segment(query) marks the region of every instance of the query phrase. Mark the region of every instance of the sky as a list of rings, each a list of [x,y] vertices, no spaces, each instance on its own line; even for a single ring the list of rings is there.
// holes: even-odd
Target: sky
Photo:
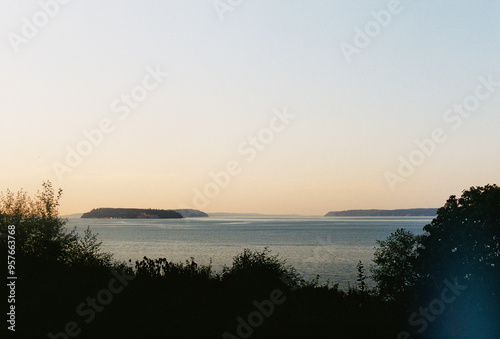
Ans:
[[[494,1],[355,1],[143,0],[139,1],[55,0],[28,1],[0,0],[0,190],[36,192],[46,180],[63,189],[60,214],[81,213],[98,207],[195,208],[210,212],[322,215],[329,211],[351,209],[387,209],[442,206],[450,195],[460,195],[466,188],[500,182],[500,84],[499,3]]]

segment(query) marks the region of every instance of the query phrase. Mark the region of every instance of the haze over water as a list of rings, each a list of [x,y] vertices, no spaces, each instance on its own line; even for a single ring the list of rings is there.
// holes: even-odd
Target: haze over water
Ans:
[[[421,234],[425,225],[431,222],[432,218],[428,217],[286,217],[225,216],[221,217],[173,219],[69,219],[67,226],[71,228],[76,226],[80,233],[89,225],[91,230],[99,234],[99,239],[103,241],[103,250],[113,253],[115,259],[124,261],[141,259],[145,256],[152,258],[166,257],[169,261],[183,262],[193,256],[198,264],[209,264],[211,258],[215,270],[220,271],[224,265],[230,265],[234,256],[242,252],[244,248],[261,251],[266,246],[271,250],[271,254],[278,254],[308,279],[314,278],[318,273],[323,283],[328,279],[333,283],[339,283],[342,288],[356,281],[356,265],[360,259],[365,266],[367,274],[373,255],[377,240],[383,240],[398,228],[405,228],[417,234]]]

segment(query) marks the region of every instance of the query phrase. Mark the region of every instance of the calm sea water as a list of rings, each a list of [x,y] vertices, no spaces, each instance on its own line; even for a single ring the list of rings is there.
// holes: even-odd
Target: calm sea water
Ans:
[[[329,280],[345,288],[348,283],[354,283],[356,279],[356,265],[360,259],[364,264],[367,271],[372,262],[376,240],[382,240],[398,228],[405,228],[417,234],[423,233],[423,227],[433,219],[428,217],[295,217],[219,217],[175,219],[68,219],[68,228],[76,227],[79,232],[83,232],[89,225],[103,243],[103,250],[113,253],[115,259],[122,261],[141,259],[145,256],[152,258],[164,257],[173,262],[184,262],[192,256],[198,264],[208,264],[211,258],[214,269],[220,271],[224,265],[231,265],[233,257],[242,252],[244,248],[260,250],[267,246],[273,254],[278,254],[308,279],[314,278],[318,273],[322,282]]]

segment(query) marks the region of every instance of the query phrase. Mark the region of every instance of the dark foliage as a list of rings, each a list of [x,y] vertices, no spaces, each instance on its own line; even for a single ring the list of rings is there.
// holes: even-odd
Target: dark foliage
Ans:
[[[430,293],[439,293],[446,287],[445,280],[452,281],[456,279],[467,288],[454,305],[451,317],[462,320],[463,332],[480,337],[500,337],[500,326],[497,321],[500,316],[500,188],[496,185],[487,185],[483,187],[472,187],[468,190],[463,191],[461,197],[450,196],[444,206],[438,210],[438,216],[428,225],[424,227],[425,233],[421,239],[417,260],[417,269],[420,277],[418,293],[420,297]]]
[[[424,227],[425,234],[417,237],[405,230],[399,229],[384,241],[379,241],[380,247],[375,250],[373,277],[377,283],[380,295],[396,301],[406,313],[406,324],[402,323],[415,338],[435,338],[461,336],[475,338],[493,338],[500,337],[500,327],[497,321],[500,317],[500,188],[495,185],[487,185],[483,187],[472,187],[464,192],[460,198],[451,196],[442,208],[438,209],[438,216],[429,224]],[[433,307],[435,314],[423,315]]]
[[[425,277],[429,277],[438,281],[452,277],[457,277],[464,279],[473,284],[483,284],[487,281],[499,286],[500,252],[500,187],[493,185],[488,185],[484,187],[473,187],[469,190],[464,192],[458,200],[454,195],[450,197],[444,206],[438,210],[438,216],[428,225],[424,227],[425,233],[421,240],[421,248],[419,252],[420,273]]]
[[[372,274],[372,278],[376,281],[380,295],[391,300],[396,300],[402,298],[405,294],[415,283],[417,274],[414,267],[417,254],[417,237],[409,231],[402,229],[398,229],[393,233],[384,241],[377,241],[380,247],[376,248],[374,261],[375,265],[371,268]]]
[[[83,236],[65,229],[65,221],[57,217],[58,194],[54,193],[50,183],[45,183],[43,191],[32,200],[23,191],[15,195],[9,192],[1,198],[0,231],[5,235],[8,225],[15,224],[17,240],[16,264],[18,277],[16,303],[17,316],[16,337],[48,337],[49,332],[59,338],[66,338],[68,324],[75,323],[79,338],[238,338],[242,321],[248,323],[259,320],[258,326],[247,327],[247,334],[253,338],[396,338],[399,332],[406,329],[413,338],[438,338],[462,335],[476,338],[497,335],[495,326],[497,318],[499,197],[497,186],[473,188],[458,199],[451,197],[421,238],[399,229],[379,245],[375,257],[374,278],[378,284],[377,290],[368,289],[363,263],[358,263],[358,281],[346,291],[339,290],[338,285],[319,284],[318,280],[306,281],[286,261],[265,248],[261,251],[245,250],[234,258],[232,265],[224,268],[221,273],[214,273],[211,266],[198,265],[193,258],[183,263],[175,263],[163,258],[138,260],[133,267],[113,262],[110,254],[102,252],[96,236],[87,230]],[[439,297],[442,290],[440,279],[453,281],[454,277],[463,278],[468,288],[422,331],[408,323],[409,316]],[[0,237],[0,251],[6,252],[6,237]],[[0,264],[5,267],[5,256],[0,256]],[[97,308],[91,308],[89,302],[97,302]]]

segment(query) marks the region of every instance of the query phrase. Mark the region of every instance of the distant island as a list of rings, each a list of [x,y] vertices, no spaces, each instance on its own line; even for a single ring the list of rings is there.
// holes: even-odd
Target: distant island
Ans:
[[[123,208],[96,208],[98,209],[93,209],[89,212],[82,214],[81,218],[111,218],[134,219],[176,219],[194,217],[209,217],[206,213],[197,210],[189,209],[172,210],[154,209]]]
[[[326,214],[325,217],[375,217],[379,216],[383,217],[390,216],[394,216],[398,217],[405,216],[437,216],[437,208],[414,208],[412,209],[406,209],[384,210],[373,209],[369,210],[355,210],[337,211],[333,211]]]
[[[176,209],[175,211],[181,214],[184,218],[203,217],[208,217],[210,216],[206,213],[198,210],[192,209]]]

